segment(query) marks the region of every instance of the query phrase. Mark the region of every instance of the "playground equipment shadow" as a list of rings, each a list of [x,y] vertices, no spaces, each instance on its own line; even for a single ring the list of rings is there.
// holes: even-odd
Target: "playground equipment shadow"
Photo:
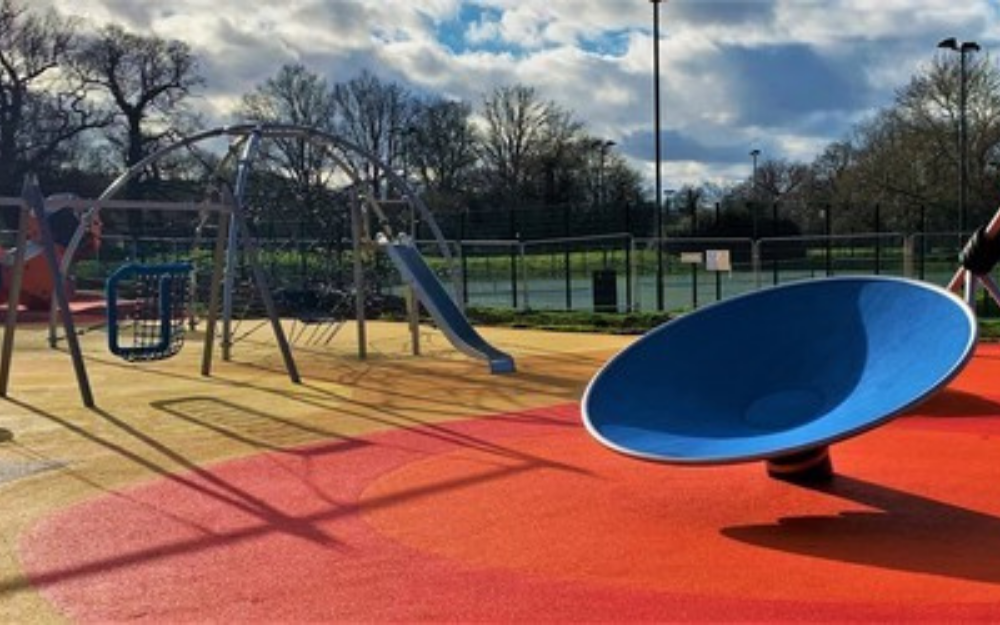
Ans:
[[[77,621],[311,621],[798,620],[987,620],[1000,618],[1000,580],[994,547],[1000,520],[995,471],[1000,425],[1000,347],[982,344],[970,366],[944,392],[884,427],[837,446],[837,477],[825,488],[808,489],[769,479],[759,464],[697,469],[658,466],[613,454],[589,438],[580,423],[577,402],[593,373],[631,338],[489,328],[483,334],[519,360],[517,374],[492,377],[479,362],[455,353],[436,331],[424,327],[423,356],[411,356],[405,324],[372,323],[370,359],[357,360],[353,332],[341,332],[328,348],[296,350],[304,383],[291,383],[265,330],[236,346],[232,362],[217,362],[211,378],[198,375],[201,352],[196,340],[170,361],[141,365],[124,363],[105,353],[100,331],[82,337],[98,408],[82,407],[66,351],[46,348],[43,326],[19,329],[10,389],[0,414],[0,426],[11,435],[0,447],[0,621],[26,623]]]
[[[600,356],[581,351],[582,360],[566,359],[578,337],[552,338],[559,335],[497,330],[499,340],[539,364],[528,369],[546,372],[540,381],[530,374],[497,380],[477,362],[455,353],[446,340],[427,328],[420,357],[409,354],[409,333],[405,324],[369,323],[369,359],[358,360],[354,332],[342,332],[329,347],[296,350],[304,384],[290,383],[265,326],[234,347],[232,363],[218,362],[210,378],[199,375],[201,351],[197,333],[177,357],[160,363],[129,364],[106,353],[104,332],[91,332],[81,336],[97,406],[93,411],[82,407],[66,351],[47,348],[47,326],[34,322],[18,329],[9,393],[0,423],[8,439],[0,445],[0,467],[7,504],[0,520],[5,545],[16,545],[21,532],[51,511],[134,483],[159,478],[180,480],[178,473],[209,478],[201,467],[226,459],[264,452],[321,454],[366,444],[360,437],[386,428],[415,428],[431,425],[424,435],[450,437],[446,432],[435,433],[433,423],[537,405],[563,403],[577,397],[587,376],[600,363]],[[0,621],[43,622],[57,615],[23,581],[15,552],[5,548],[0,560],[4,591],[0,606]],[[320,442],[321,448],[296,453],[296,447]],[[596,343],[616,347],[621,341],[599,337]],[[239,492],[228,492],[225,496],[240,499]]]

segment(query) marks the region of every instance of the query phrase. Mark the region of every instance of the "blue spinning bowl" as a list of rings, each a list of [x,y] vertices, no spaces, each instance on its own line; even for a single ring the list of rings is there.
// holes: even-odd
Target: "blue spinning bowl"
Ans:
[[[789,461],[793,473],[799,458],[823,459],[827,445],[880,425],[932,394],[958,373],[970,357],[977,337],[975,318],[964,302],[945,290],[920,282],[886,277],[852,277],[806,281],[768,289],[723,301],[658,327],[611,359],[590,382],[583,400],[583,419],[590,433],[611,449],[644,459],[678,464],[717,464],[760,460]]]

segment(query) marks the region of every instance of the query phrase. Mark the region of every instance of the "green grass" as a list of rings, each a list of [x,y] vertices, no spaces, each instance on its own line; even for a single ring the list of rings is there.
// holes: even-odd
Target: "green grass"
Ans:
[[[469,320],[478,325],[554,331],[632,335],[642,334],[682,314],[680,311],[655,313],[627,313],[621,314],[578,311],[571,312],[555,311],[514,311],[503,309],[471,307],[466,310]],[[1000,341],[1000,318],[979,318],[979,340],[984,341]]]
[[[979,323],[979,339],[982,341],[1000,341],[1000,319],[996,318],[980,318]]]
[[[473,323],[481,325],[569,332],[585,332],[615,334],[641,334],[675,317],[677,313],[600,313],[581,311],[564,312],[560,311],[517,311],[490,308],[470,307],[466,311],[469,318]]]

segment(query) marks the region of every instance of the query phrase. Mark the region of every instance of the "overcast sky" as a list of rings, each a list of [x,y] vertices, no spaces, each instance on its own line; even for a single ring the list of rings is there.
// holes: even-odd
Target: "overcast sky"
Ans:
[[[181,39],[193,46],[208,82],[202,106],[214,126],[229,122],[234,101],[289,63],[299,62],[333,82],[350,79],[363,69],[412,88],[479,103],[483,94],[500,84],[528,84],[575,114],[594,136],[609,139],[651,178],[654,167],[652,85],[652,4],[647,0],[420,0],[405,2],[357,0],[47,0],[31,0],[30,6],[49,4],[98,25],[116,20],[135,32]],[[854,124],[892,101],[894,92],[935,55],[937,42],[946,37],[981,43],[984,53],[993,54],[999,42],[1000,0],[668,0],[661,5],[661,64],[664,182],[666,188],[704,181],[735,182],[749,177],[751,148],[761,149],[762,157],[809,161],[832,141],[841,139]]]

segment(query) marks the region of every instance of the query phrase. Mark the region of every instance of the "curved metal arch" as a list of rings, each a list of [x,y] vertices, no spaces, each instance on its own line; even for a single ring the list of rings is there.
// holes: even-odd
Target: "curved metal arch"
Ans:
[[[183,138],[151,154],[121,174],[98,196],[97,201],[107,200],[112,198],[132,179],[152,163],[175,151],[188,147],[205,140],[221,136],[226,134],[226,127],[221,127]],[[60,268],[64,275],[68,272],[91,222],[96,218],[101,206],[96,204],[81,216],[80,222],[64,253]]]
[[[346,153],[352,153],[377,166],[386,178],[400,193],[405,201],[415,209],[430,229],[440,252],[444,258],[453,279],[457,276],[454,257],[432,213],[407,182],[378,157],[354,143],[328,132],[312,127],[289,124],[259,124],[247,123],[218,127],[187,136],[152,153],[125,171],[107,187],[97,200],[111,199],[131,180],[151,164],[172,153],[210,139],[226,136],[235,138],[238,146],[256,132],[262,138],[301,138],[331,145]],[[386,218],[377,199],[352,168],[338,155],[331,151],[329,156],[340,169],[345,172],[362,192],[366,203],[377,215],[384,232],[391,237]],[[96,205],[84,215],[66,250],[63,260],[63,270],[67,271],[82,241],[89,223],[95,218],[100,206]],[[231,149],[227,157],[232,156],[235,150]],[[242,201],[243,197],[236,197],[237,201]]]
[[[258,127],[266,136],[303,136],[311,140],[317,140],[331,144],[346,153],[353,153],[376,165],[387,179],[400,193],[406,201],[418,211],[421,217],[430,229],[441,254],[446,260],[452,270],[453,256],[440,228],[428,207],[414,191],[407,181],[395,172],[377,156],[354,143],[323,130],[317,128],[285,124],[272,124]],[[331,152],[330,156],[363,192],[366,203],[376,212],[384,228],[387,228],[387,221],[378,200],[353,169],[346,164],[337,154]],[[391,231],[385,230],[386,236],[392,236]]]

